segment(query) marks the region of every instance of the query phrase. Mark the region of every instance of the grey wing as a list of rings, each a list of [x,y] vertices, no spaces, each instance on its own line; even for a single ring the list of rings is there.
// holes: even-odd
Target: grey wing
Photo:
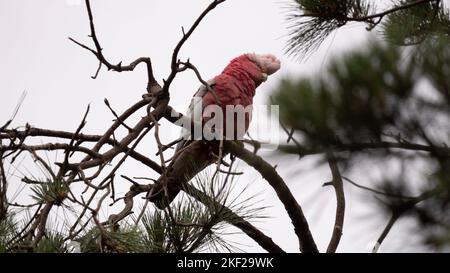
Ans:
[[[207,94],[208,90],[207,86],[201,85],[193,96],[189,106],[185,115],[190,118],[195,122],[202,122],[202,114],[203,110],[202,101],[203,96]],[[191,132],[183,128],[181,134],[180,139],[184,139],[178,143],[176,147],[176,151],[177,151],[187,145],[190,141],[191,136]],[[214,79],[211,79],[206,82],[211,87],[213,87],[215,83]]]

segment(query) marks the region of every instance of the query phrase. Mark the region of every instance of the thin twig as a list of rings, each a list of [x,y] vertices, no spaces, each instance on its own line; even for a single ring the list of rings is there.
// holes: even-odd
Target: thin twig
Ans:
[[[373,248],[372,253],[377,253],[379,249],[384,240],[389,233],[396,222],[399,219],[400,215],[395,213],[393,213],[386,226],[381,234],[377,240],[377,241],[374,247]]]
[[[396,194],[380,191],[372,188],[361,185],[346,177],[342,176],[342,180],[343,179],[356,187],[362,189],[378,194],[390,197],[405,199],[415,199],[418,197],[411,196],[407,196]]]
[[[164,83],[163,89],[163,93],[168,93],[169,88],[175,77],[178,72],[178,56],[181,49],[184,44],[189,38],[198,26],[208,13],[214,9],[220,4],[227,0],[215,0],[210,3],[207,7],[194,22],[187,32],[183,31],[183,36],[177,44],[173,52],[171,60],[171,72],[167,79]]]
[[[127,125],[121,120],[120,119],[116,112],[114,111],[110,105],[109,101],[105,97],[104,102],[107,106],[108,108],[112,113],[116,119],[116,120],[120,122],[122,126],[123,126],[130,131],[133,129],[131,128]]]
[[[90,26],[91,33],[90,37],[91,37],[94,43],[96,49],[95,50],[69,37],[69,41],[70,40],[78,45],[94,54],[96,56],[100,63],[96,73],[93,77],[95,79],[98,75],[102,64],[106,66],[108,70],[111,70],[119,72],[128,71],[133,71],[137,65],[141,63],[145,63],[147,67],[148,85],[146,90],[150,93],[156,93],[153,88],[160,89],[154,77],[153,72],[152,66],[150,58],[146,57],[141,57],[132,62],[128,65],[122,65],[122,62],[120,62],[116,65],[111,64],[104,56],[102,52],[103,48],[101,46],[96,33],[93,19],[93,15],[91,7],[89,0],[85,0],[86,7],[88,14]]]
[[[332,152],[329,152],[327,155],[330,168],[332,175],[332,184],[335,190],[336,196],[336,211],[335,222],[333,230],[332,236],[327,249],[327,253],[335,253],[340,241],[342,235],[344,222],[345,210],[345,196],[343,187],[343,183],[336,159]]]

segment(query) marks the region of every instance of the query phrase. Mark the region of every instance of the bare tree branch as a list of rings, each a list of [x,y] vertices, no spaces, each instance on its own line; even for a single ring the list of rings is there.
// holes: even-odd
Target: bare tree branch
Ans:
[[[327,156],[328,157],[328,161],[332,175],[332,184],[335,190],[336,196],[336,214],[334,227],[332,236],[327,249],[327,253],[335,253],[338,246],[342,235],[344,222],[345,210],[345,196],[343,187],[343,183],[336,159],[332,152],[329,152]]]
[[[445,146],[440,147],[413,143],[399,142],[393,142],[384,141],[380,142],[375,142],[347,143],[333,144],[329,147],[335,152],[348,151],[353,152],[360,151],[364,151],[374,149],[399,149],[415,151],[432,153],[438,151],[443,156],[450,157],[450,148]],[[326,153],[326,148],[319,147],[313,148],[307,148],[303,146],[291,145],[280,145],[279,150],[289,153],[298,154],[302,156],[318,154],[322,153]],[[246,143],[252,144],[250,141]]]
[[[100,70],[102,64],[106,66],[110,70],[119,72],[128,71],[133,71],[137,65],[141,63],[145,63],[147,67],[147,72],[148,80],[147,91],[150,93],[155,93],[153,87],[159,89],[159,86],[154,77],[153,72],[151,61],[149,57],[143,57],[139,58],[132,62],[128,65],[123,66],[121,61],[116,65],[111,64],[104,56],[102,52],[103,48],[101,46],[96,34],[92,11],[91,6],[89,0],[85,0],[87,10],[90,24],[91,36],[95,45],[96,51],[84,45],[69,37],[69,39],[78,45],[90,51],[96,56],[100,63],[95,76],[92,78],[96,78]]]
[[[375,245],[372,250],[373,253],[377,253],[381,245],[386,237],[389,233],[396,222],[399,219],[400,215],[395,213],[393,213],[388,222],[386,226],[381,234],[377,240],[376,244]]]
[[[67,139],[72,139],[76,134],[69,132],[52,130],[37,128],[31,128],[27,130],[22,131],[18,130],[8,130],[4,133],[0,135],[0,139],[5,139],[24,138],[29,136],[34,137],[49,137]],[[13,151],[17,149],[22,150],[57,150],[69,148],[68,144],[60,143],[48,143],[46,144],[29,146],[24,144],[18,145],[19,144],[14,144],[7,146],[1,146],[0,151]],[[124,152],[128,152],[129,156],[139,161],[153,169],[158,173],[161,167],[158,164],[147,157],[135,151],[130,150],[128,147],[119,147],[119,143],[115,140],[110,138],[103,141],[105,143],[119,148]],[[104,136],[98,135],[87,135],[80,133],[75,138],[78,142],[98,142],[104,138]],[[87,154],[92,158],[103,159],[101,154],[91,149],[80,146],[76,146],[71,148],[74,151],[79,151]]]
[[[171,84],[175,78],[177,73],[179,72],[178,69],[179,63],[178,59],[178,55],[182,47],[209,12],[216,8],[220,4],[227,0],[213,0],[194,22],[187,32],[183,31],[183,35],[181,39],[176,46],[173,52],[171,60],[171,72],[170,74],[164,83],[163,89],[163,93],[168,93],[169,88]]]
[[[0,222],[6,219],[7,215],[7,180],[2,158],[3,152],[4,151],[0,151]],[[0,147],[2,147],[1,144],[1,140],[0,143]]]
[[[228,141],[225,143],[227,151],[241,159],[260,173],[275,191],[278,197],[283,204],[285,209],[290,217],[296,233],[298,237],[300,246],[300,251],[306,253],[312,252],[317,254],[318,250],[311,233],[306,219],[300,206],[290,191],[286,184],[273,167],[257,155],[247,150],[241,145]]]

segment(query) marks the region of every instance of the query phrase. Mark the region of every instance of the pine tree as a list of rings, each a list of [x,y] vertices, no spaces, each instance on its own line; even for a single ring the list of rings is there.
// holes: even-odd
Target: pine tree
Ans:
[[[281,151],[302,156],[321,153],[332,154],[337,157],[345,172],[349,173],[364,164],[369,164],[375,169],[385,163],[391,164],[398,163],[404,167],[399,173],[393,170],[385,172],[384,181],[373,181],[378,189],[368,189],[376,193],[384,210],[391,218],[378,243],[381,244],[396,220],[403,216],[413,217],[422,225],[424,241],[431,246],[444,249],[450,245],[450,150],[448,146],[450,139],[450,25],[449,11],[442,1],[420,1],[408,0],[394,1],[391,8],[384,11],[377,11],[373,1],[351,0],[336,1],[318,0],[297,0],[292,7],[289,18],[291,35],[286,52],[301,59],[311,54],[329,34],[350,22],[358,22],[366,24],[369,31],[376,29],[380,39],[372,38],[364,48],[354,50],[333,59],[324,73],[311,77],[290,78],[283,80],[275,90],[271,102],[280,105],[281,119],[285,126],[292,129],[291,134],[296,142],[281,147]],[[419,169],[415,167],[418,161],[421,165]],[[420,189],[417,193],[417,183]]]

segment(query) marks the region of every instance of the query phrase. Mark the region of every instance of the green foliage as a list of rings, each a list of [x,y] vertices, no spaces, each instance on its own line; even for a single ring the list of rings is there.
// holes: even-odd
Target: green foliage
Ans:
[[[426,130],[430,128],[440,128],[444,124],[449,124],[450,84],[450,54],[449,39],[443,38],[425,43],[420,49],[409,53],[402,52],[399,48],[372,41],[365,49],[345,54],[340,58],[332,60],[325,74],[310,78],[284,79],[277,88],[272,98],[272,102],[280,105],[280,117],[283,123],[297,130],[303,137],[306,145],[323,147],[331,145],[379,141],[390,137],[400,141],[414,141],[423,137],[418,127],[420,125]],[[433,143],[447,143],[450,131],[444,127],[439,134],[435,134]],[[422,85],[429,82],[433,88],[427,88],[425,93]]]
[[[151,252],[192,252],[201,248],[207,243],[208,239],[207,237],[216,223],[209,221],[210,214],[207,210],[198,206],[185,198],[183,201],[171,206],[171,210],[160,211],[156,210],[152,213],[147,213],[143,219],[143,225],[146,232],[146,240]]]
[[[17,220],[17,214],[12,213],[7,216],[6,220],[0,221],[0,253],[15,252],[29,252],[31,251],[37,253],[65,253],[69,251],[65,244],[63,235],[58,232],[51,231],[51,227],[48,228],[46,233],[42,239],[34,249],[30,247],[31,242],[26,239],[19,242],[12,244],[13,240],[18,239],[18,231],[24,229]]]
[[[403,59],[400,50],[373,42],[367,49],[357,52],[353,52],[331,62],[326,76],[309,79],[290,80],[286,79],[282,81],[273,97],[274,102],[280,105],[280,113],[282,121],[288,125],[304,133],[308,144],[322,145],[345,142],[353,142],[365,140],[380,140],[384,132],[393,128],[404,128],[400,133],[408,135],[409,133],[406,128],[408,120],[404,119],[398,106],[406,104],[411,97],[415,83],[415,66],[411,64],[412,60]]]
[[[128,223],[125,227],[105,228],[101,230],[97,227],[94,227],[78,239],[81,246],[81,252],[89,252],[93,253],[102,252],[137,253],[141,252],[150,253],[174,253],[199,251],[206,248],[218,248],[217,243],[225,245],[227,244],[214,232],[220,229],[220,222],[225,221],[224,216],[212,213],[209,209],[191,200],[183,199],[171,205],[170,209],[163,211],[156,209],[147,211],[143,216],[141,225],[135,226]]]
[[[6,219],[0,220],[0,253],[4,253],[8,252],[8,243],[9,241],[16,233],[18,226],[14,219],[14,215],[10,214],[5,218]]]
[[[349,17],[359,17],[366,16],[369,12],[371,6],[362,0],[344,0],[340,1],[330,0],[295,0],[290,8],[290,12],[287,17],[289,24],[289,36],[291,37],[286,48],[287,53],[301,58],[317,48],[330,33],[340,27],[346,24]]]
[[[227,224],[236,221],[236,213],[246,220],[258,217],[257,213],[263,208],[255,207],[252,196],[241,203],[235,199],[229,199],[229,195],[233,186],[234,174],[221,175],[220,173],[213,175],[206,171],[195,177],[195,187],[191,193],[194,197],[185,194],[180,194],[180,198],[173,202],[170,208],[163,211],[153,208],[147,208],[139,219],[126,218],[117,223],[100,223],[96,221],[87,224],[83,229],[82,233],[73,238],[70,230],[71,224],[67,222],[67,212],[77,213],[76,208],[72,208],[66,205],[60,207],[61,211],[57,211],[58,215],[63,215],[65,221],[61,222],[48,216],[47,225],[41,239],[36,243],[35,239],[38,231],[37,227],[32,227],[36,219],[35,208],[45,202],[53,202],[57,205],[62,205],[62,196],[67,195],[68,189],[64,182],[47,178],[46,183],[34,178],[31,188],[33,198],[38,204],[25,207],[9,208],[7,217],[0,221],[0,253],[9,252],[64,253],[75,251],[72,247],[73,243],[79,244],[79,251],[89,253],[156,253],[199,252],[204,250],[231,251],[235,248],[223,238]]]
[[[432,41],[428,41],[416,57],[422,68],[422,73],[431,83],[439,94],[442,101],[450,103],[450,55],[449,42],[450,38],[445,38]],[[448,26],[450,29],[450,22]]]
[[[425,180],[422,186],[422,194],[414,198],[401,196],[413,196],[407,170],[403,170],[400,175],[379,181],[381,191],[388,193],[388,197],[382,198],[383,207],[390,213],[408,215],[416,218],[423,228],[426,241],[436,247],[449,246],[448,236],[450,227],[450,154],[445,143],[450,142],[450,41],[446,35],[424,41],[421,46],[409,51],[388,44],[372,41],[364,49],[351,52],[331,61],[326,73],[309,78],[285,79],[280,83],[272,97],[272,102],[280,105],[280,118],[284,124],[295,129],[295,137],[301,137],[303,147],[321,150],[331,149],[353,152],[339,155],[341,162],[353,160],[354,166],[362,161],[378,159],[388,162],[395,153],[397,159],[403,162],[408,162],[404,154],[385,148],[382,153],[375,154],[370,147],[388,141],[399,145],[415,143],[423,143],[433,150],[422,159],[427,167],[422,170],[415,170]],[[301,150],[290,149],[289,152],[301,154]]]
[[[67,247],[64,241],[64,238],[62,234],[55,232],[47,232],[47,233],[38,244],[36,248],[33,251],[37,253],[65,253],[69,252]]]
[[[142,220],[143,226],[146,233],[146,243],[149,249],[149,252],[154,253],[162,253],[167,252],[166,239],[166,222],[162,212],[155,209],[153,213],[149,212],[145,214]]]
[[[406,9],[403,9],[389,15],[383,24],[383,33],[386,39],[394,44],[403,45],[409,45],[420,44],[428,38],[435,38],[441,36],[448,36],[450,33],[450,21],[448,11],[443,8],[443,1],[438,2],[429,2]],[[415,0],[403,0],[395,2],[395,7],[400,7],[415,2]]]
[[[232,181],[224,178],[222,182],[220,176],[215,176],[210,187],[205,185],[210,176],[201,174],[197,177],[196,185],[200,187],[200,193],[196,192],[190,192],[200,200],[206,194],[213,199],[203,199],[207,200],[204,205],[196,201],[191,197],[184,197],[167,209],[163,211],[155,210],[144,215],[143,220],[143,226],[146,233],[146,244],[149,252],[199,252],[203,250],[213,250],[217,251],[224,250],[231,251],[234,247],[222,238],[222,231],[225,227],[225,223],[231,223],[236,220],[234,217],[234,212],[245,219],[258,217],[258,213],[262,208],[249,205],[253,198],[251,197],[244,202],[238,202],[235,200],[227,200],[232,187]],[[232,211],[224,207],[225,203]]]
[[[122,222],[121,226],[113,226],[105,225],[100,229],[96,226],[91,227],[86,233],[76,239],[80,244],[81,252],[88,252],[92,253],[105,252],[134,253],[172,253],[199,252],[205,250],[221,251],[220,250],[232,251],[234,247],[223,238],[226,223],[232,223],[236,220],[234,212],[244,219],[250,219],[258,217],[258,213],[262,208],[253,206],[253,197],[248,198],[245,202],[239,202],[235,199],[229,200],[228,198],[232,188],[233,175],[217,175],[211,176],[206,172],[196,177],[195,185],[201,190],[190,193],[196,197],[189,197],[185,194],[180,194],[181,198],[171,204],[170,208],[164,210],[152,209],[147,209],[139,223]],[[227,209],[224,205],[225,203],[231,210]],[[200,198],[204,203],[197,202]]]
[[[382,34],[389,43],[400,45],[417,45],[430,38],[433,39],[450,35],[450,13],[444,6],[444,1],[431,1],[419,3],[415,0],[394,0],[392,6],[384,10],[377,10],[370,0],[345,0],[341,1],[327,0],[292,0],[287,19],[290,38],[287,43],[286,52],[301,59],[312,52],[335,30],[351,22],[359,22],[367,25],[367,29],[371,30],[377,26],[382,24]]]
[[[62,200],[67,196],[69,190],[67,185],[64,181],[60,180],[47,180],[46,182],[42,182],[37,185],[33,186],[31,189],[33,192],[32,198],[38,202],[42,203],[47,202],[53,202],[58,205],[62,204]]]
[[[78,239],[76,240],[80,242],[81,252],[86,253],[131,253],[144,252],[146,250],[143,239],[143,235],[140,230],[128,224],[123,228],[118,229],[114,228],[105,228],[99,229],[98,227],[94,227]]]

